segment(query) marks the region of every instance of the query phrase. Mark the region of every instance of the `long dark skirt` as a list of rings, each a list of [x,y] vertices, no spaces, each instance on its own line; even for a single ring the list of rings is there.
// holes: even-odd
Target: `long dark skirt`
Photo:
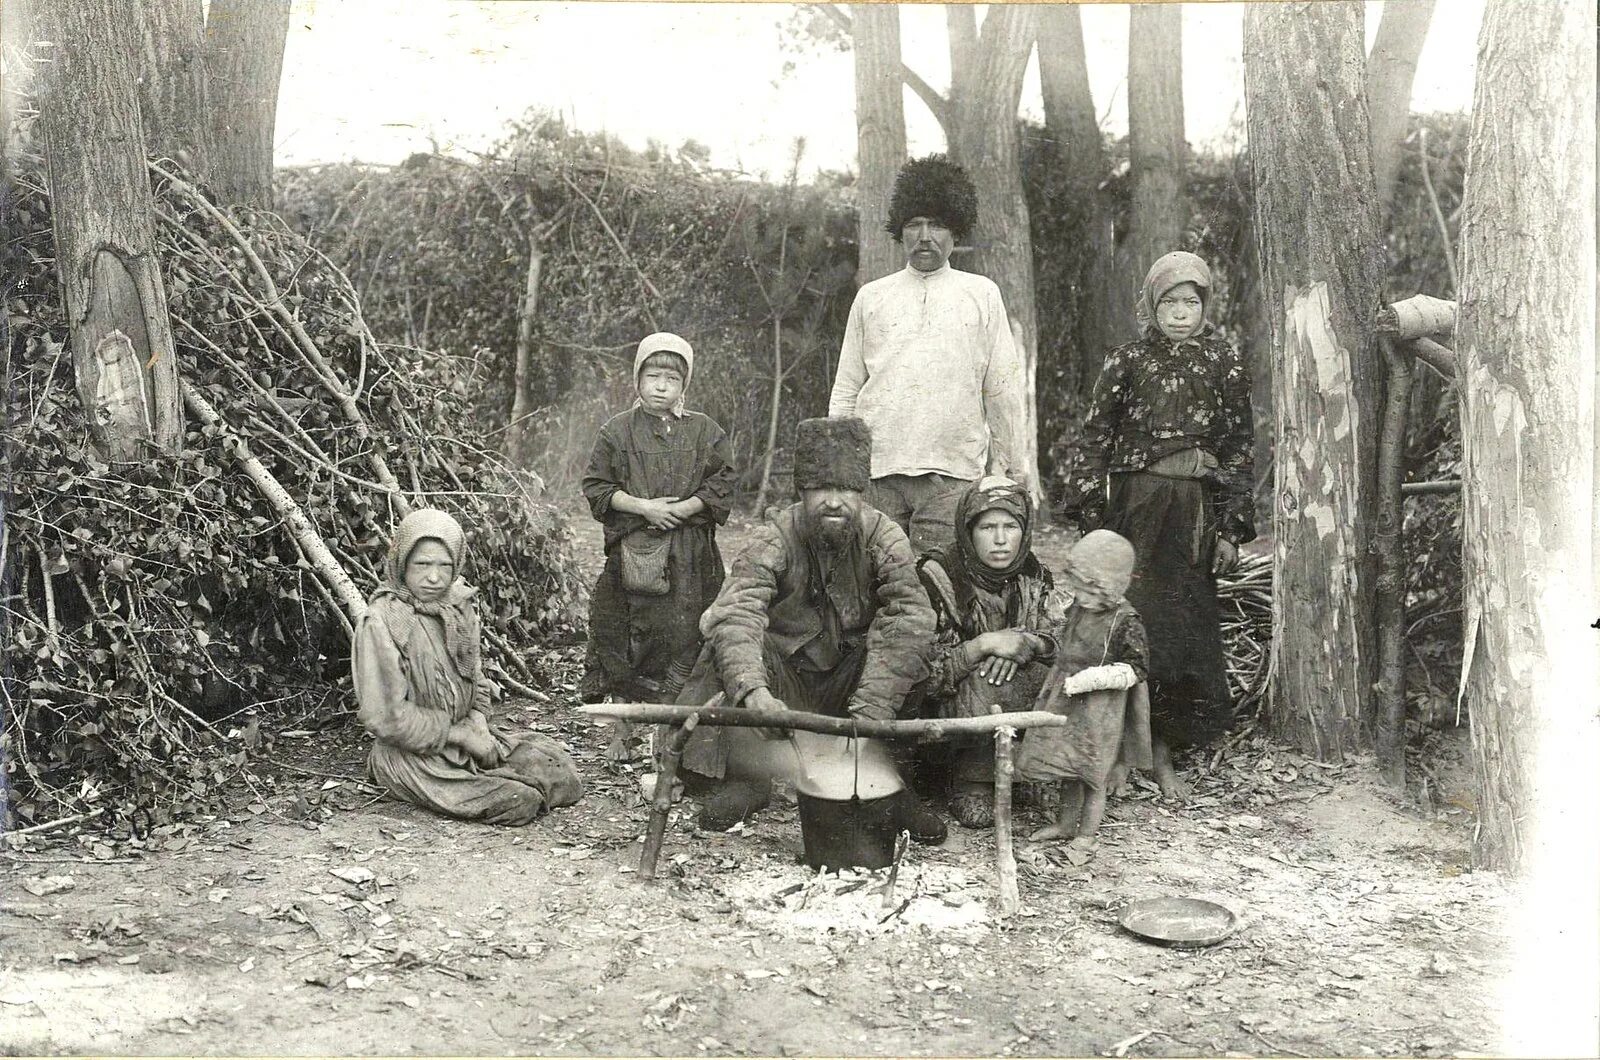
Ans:
[[[1104,527],[1125,536],[1136,548],[1136,568],[1126,599],[1137,609],[1148,635],[1150,650],[1149,678],[1152,731],[1171,747],[1201,746],[1223,735],[1232,720],[1233,709],[1226,678],[1218,601],[1213,570],[1217,523],[1214,502],[1205,483],[1137,472],[1113,475]]]
[[[675,663],[686,672],[693,663],[700,645],[699,618],[716,597],[724,578],[724,568],[712,528],[694,525],[676,531],[669,545],[668,567],[671,592],[657,597],[630,593],[622,585],[620,546],[607,549],[605,564],[591,596],[585,682],[595,696],[608,692],[628,699],[651,700]]]

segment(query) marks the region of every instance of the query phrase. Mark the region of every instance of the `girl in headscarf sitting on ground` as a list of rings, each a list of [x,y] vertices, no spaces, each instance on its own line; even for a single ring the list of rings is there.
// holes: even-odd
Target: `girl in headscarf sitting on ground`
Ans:
[[[1123,597],[1134,569],[1135,553],[1127,540],[1108,530],[1095,530],[1077,542],[1067,558],[1061,583],[1071,602],[1061,623],[1054,630],[1055,656],[1036,709],[1064,715],[1070,720],[1065,727],[1037,727],[1026,730],[1016,761],[1017,778],[1032,782],[1063,782],[1058,822],[1032,834],[1031,840],[1068,838],[1077,849],[1089,850],[1101,821],[1113,770],[1119,764],[1147,769],[1151,764],[1149,710],[1144,683],[1148,654],[1141,618]]]
[[[1194,254],[1174,252],[1157,259],[1146,277],[1140,296],[1141,339],[1110,351],[1097,382],[1086,424],[1080,463],[1066,507],[1085,530],[1104,526],[1130,540],[1138,559],[1128,598],[1145,622],[1150,641],[1150,688],[1156,780],[1169,798],[1187,793],[1172,767],[1170,749],[1208,744],[1225,730],[1233,715],[1224,662],[1215,577],[1236,565],[1239,545],[1254,539],[1251,457],[1252,427],[1249,379],[1236,349],[1204,319],[1212,282],[1207,264]]]
[[[958,501],[951,543],[925,556],[917,568],[937,616],[937,639],[929,677],[921,687],[936,717],[968,717],[1031,709],[1054,657],[1055,645],[1049,631],[1064,615],[1065,601],[1054,588],[1052,576],[1031,551],[1033,507],[1026,489],[1009,479],[992,475],[967,488]],[[978,829],[993,825],[994,750],[992,737],[950,743],[953,750],[951,813],[961,825]]]
[[[375,741],[369,757],[370,775],[393,797],[451,817],[509,825],[527,824],[551,808],[575,803],[582,795],[582,782],[570,757],[557,741],[538,734],[511,734],[491,724],[487,715],[490,687],[481,663],[481,628],[474,597],[478,591],[459,578],[465,553],[464,531],[456,520],[444,511],[425,509],[410,513],[397,527],[388,556],[385,581],[374,594],[355,634],[353,669],[359,720]]]

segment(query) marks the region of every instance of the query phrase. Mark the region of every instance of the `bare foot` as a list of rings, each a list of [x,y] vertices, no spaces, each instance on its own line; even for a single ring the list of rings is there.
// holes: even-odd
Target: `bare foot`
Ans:
[[[1072,835],[1071,831],[1058,823],[1037,830],[1029,835],[1029,840],[1037,842],[1060,839],[1070,839]]]
[[[1080,858],[1084,861],[1088,860],[1098,848],[1098,842],[1091,836],[1079,836],[1071,840],[1067,845],[1068,857],[1076,864],[1081,864]]]
[[[1120,763],[1114,765],[1108,775],[1106,791],[1111,795],[1120,797],[1126,794],[1130,769],[1126,764]]]
[[[1162,793],[1165,798],[1180,801],[1186,799],[1190,793],[1189,787],[1178,776],[1170,763],[1157,762],[1155,769],[1157,783]]]
[[[615,764],[621,764],[633,761],[634,756],[630,745],[631,741],[618,731],[614,731],[605,753],[606,760]]]

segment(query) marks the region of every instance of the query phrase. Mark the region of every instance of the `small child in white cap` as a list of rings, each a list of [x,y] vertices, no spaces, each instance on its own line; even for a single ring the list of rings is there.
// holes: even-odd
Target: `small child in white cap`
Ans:
[[[693,375],[694,353],[689,341],[662,331],[640,341],[634,363],[635,403],[601,427],[581,488],[595,518],[603,524],[606,560],[591,598],[589,637],[580,697],[586,702],[613,701],[672,702],[691,669],[699,647],[698,619],[720,591],[725,572],[714,531],[728,519],[735,482],[730,447],[723,429],[708,415],[684,409],[684,397]],[[624,727],[608,752],[614,759],[631,757]]]

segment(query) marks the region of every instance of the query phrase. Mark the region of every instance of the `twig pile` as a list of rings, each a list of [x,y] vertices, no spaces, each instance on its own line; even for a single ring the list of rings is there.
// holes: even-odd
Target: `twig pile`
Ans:
[[[173,162],[152,163],[159,244],[190,424],[181,456],[156,454],[137,466],[108,467],[96,456],[75,384],[55,275],[48,199],[39,158],[22,156],[12,188],[21,284],[9,299],[7,459],[12,473],[0,556],[9,665],[4,752],[16,813],[24,820],[111,804],[118,820],[137,828],[199,811],[244,758],[211,723],[233,711],[326,694],[347,652],[353,614],[379,581],[393,523],[415,506],[440,506],[460,518],[471,542],[465,575],[482,589],[486,666],[512,692],[542,681],[520,653],[540,636],[573,628],[582,598],[567,531],[550,508],[536,503],[537,480],[508,468],[485,438],[471,436],[453,362],[421,350],[376,342],[349,281],[323,254],[269,213],[219,209]],[[263,500],[263,480],[282,486],[282,498]]]
[[[1243,555],[1234,572],[1218,579],[1218,597],[1220,606],[1227,676],[1238,716],[1243,719],[1258,705],[1265,692],[1269,668],[1272,627],[1272,561],[1270,556]]]

